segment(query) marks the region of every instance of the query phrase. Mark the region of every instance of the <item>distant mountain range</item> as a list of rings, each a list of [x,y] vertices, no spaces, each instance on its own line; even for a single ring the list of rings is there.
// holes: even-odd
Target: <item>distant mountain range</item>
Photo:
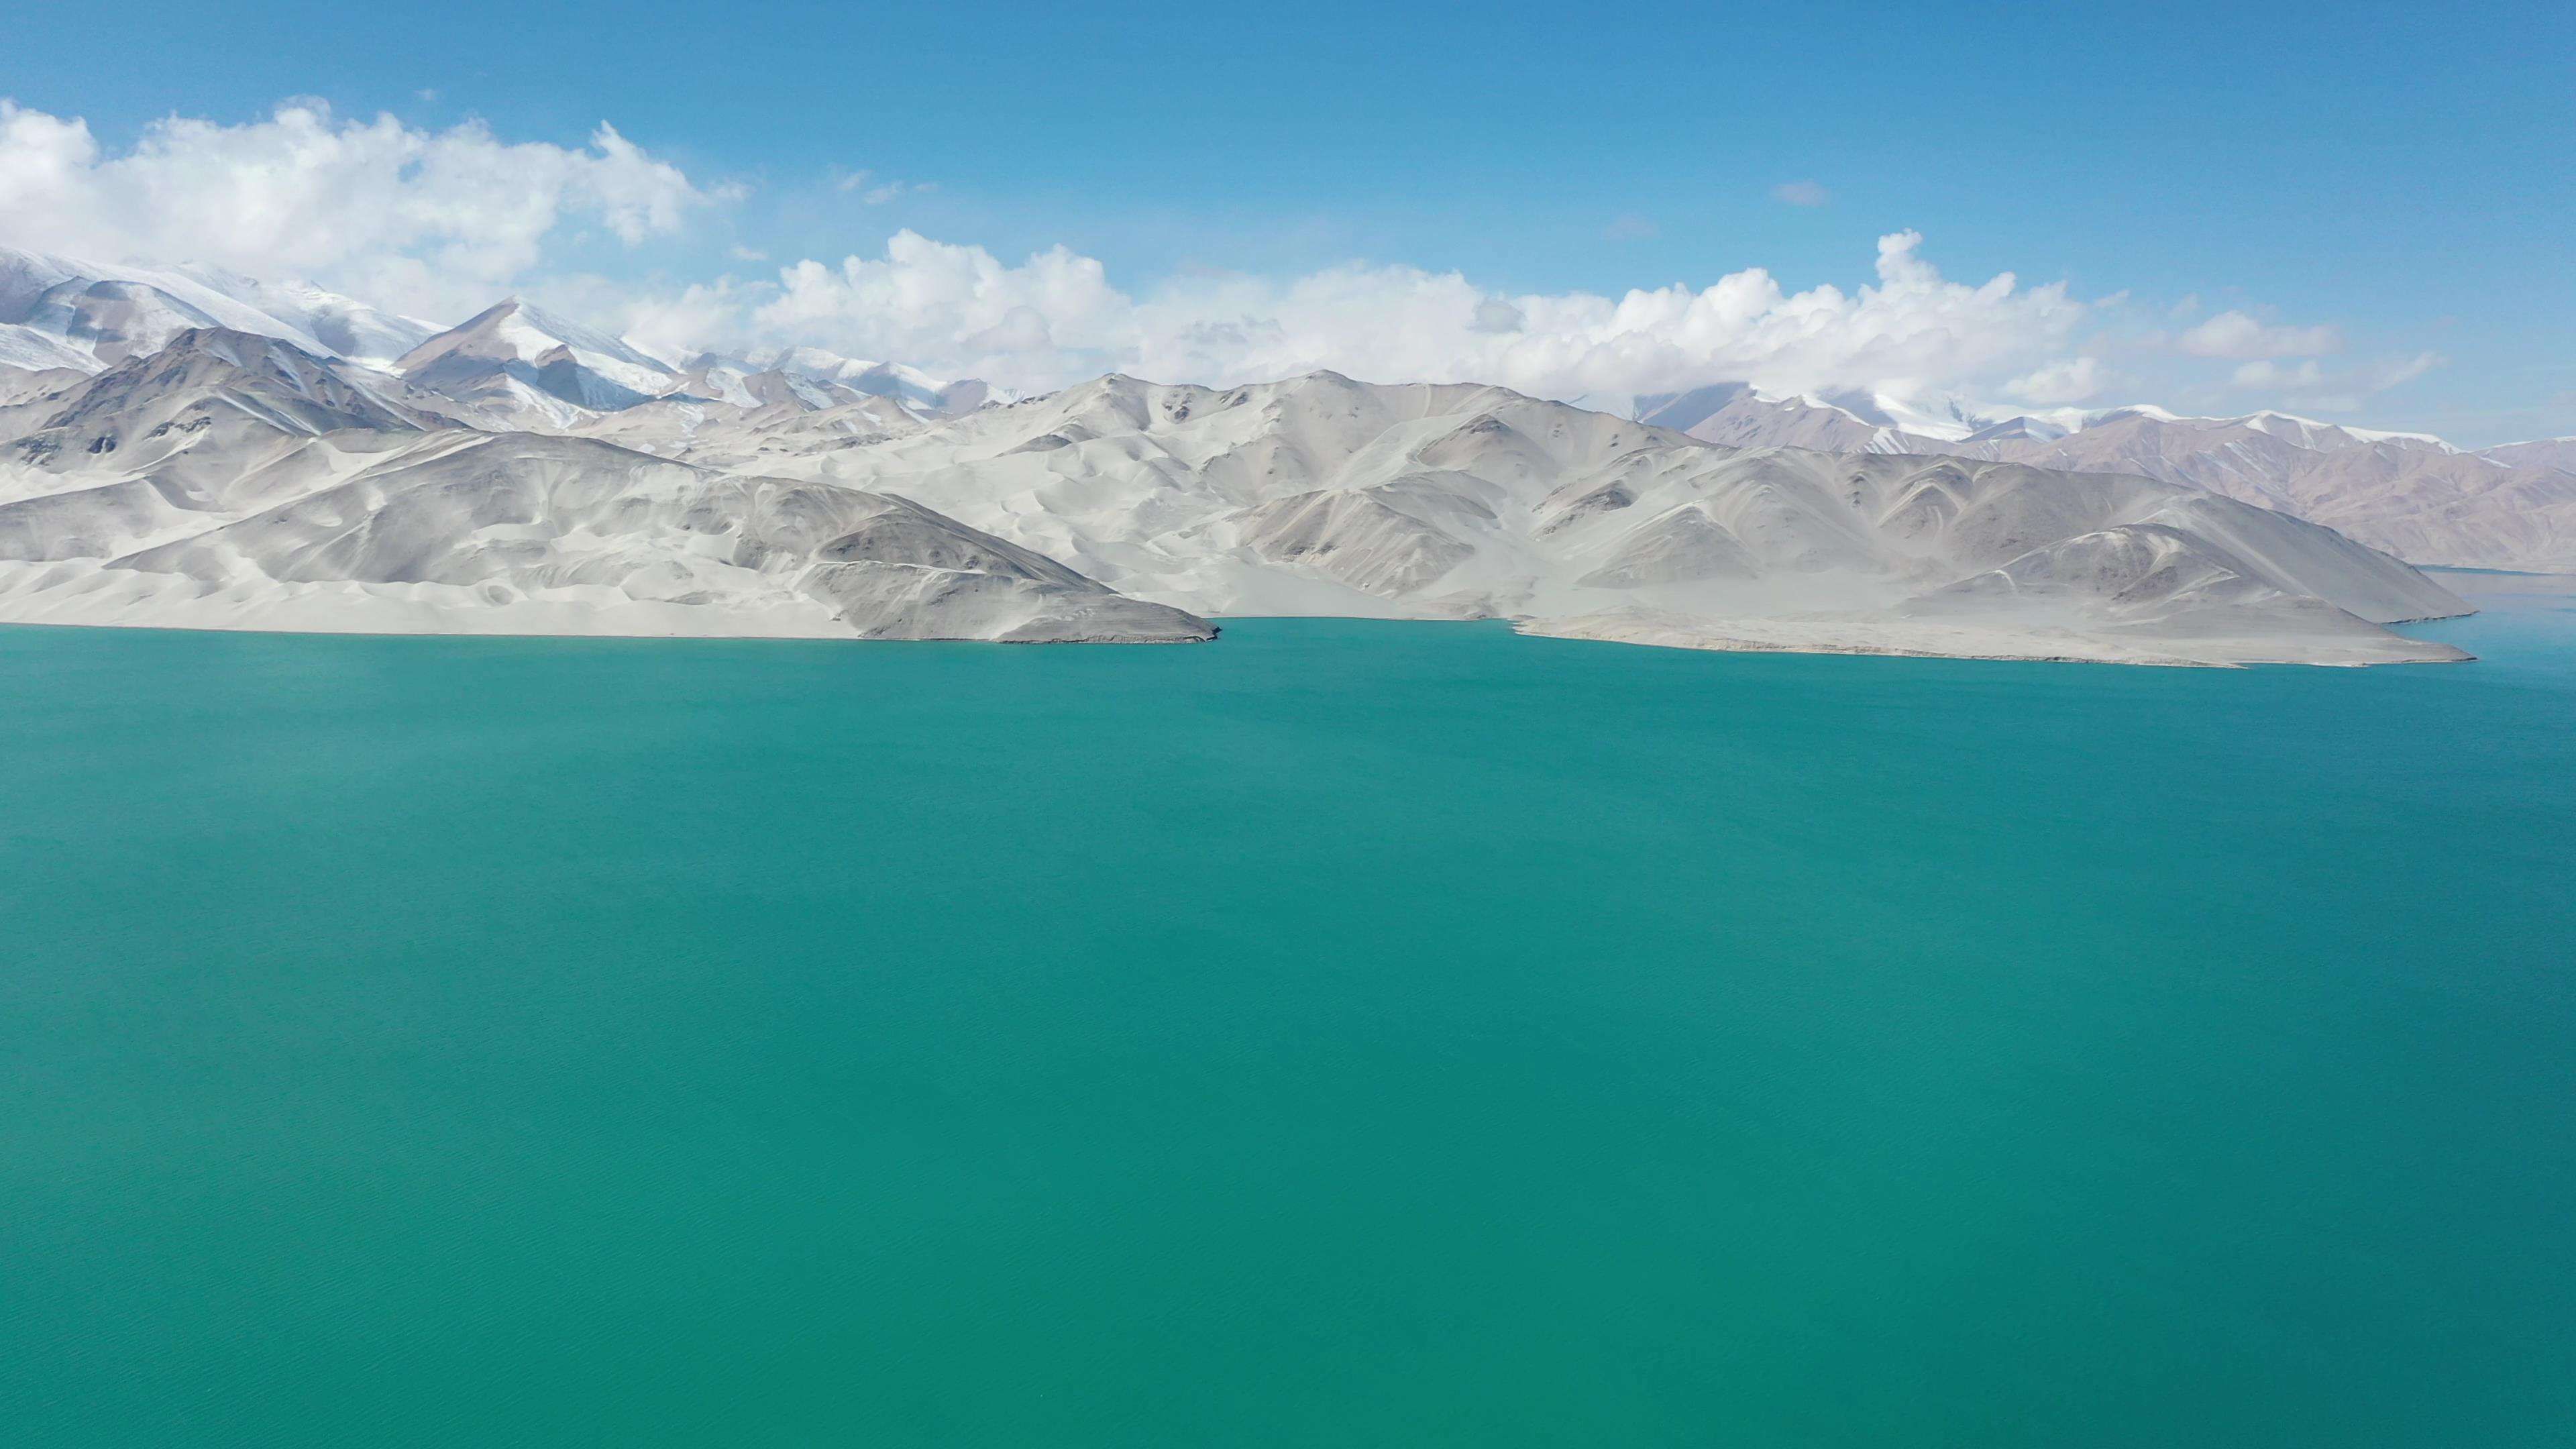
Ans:
[[[271,284],[203,267],[113,267],[0,247],[0,365],[27,370],[97,371],[136,355],[157,351],[180,331],[218,327],[279,338],[317,355],[382,367],[438,332],[437,326],[381,311],[307,284]]]
[[[0,401],[26,396],[158,350],[183,331],[221,329],[281,339],[314,356],[382,372],[439,401],[432,405],[478,425],[547,430],[574,428],[601,415],[664,399],[753,407],[792,399],[817,410],[862,397],[888,397],[921,416],[945,416],[979,407],[996,395],[981,381],[947,382],[898,363],[851,359],[810,347],[788,348],[762,363],[708,352],[666,361],[631,343],[511,297],[450,328],[387,312],[304,283],[272,284],[208,268],[108,265],[0,248]]]
[[[1627,419],[1477,385],[1373,385],[1327,373],[1220,390],[1109,377],[1033,399],[799,346],[757,360],[709,351],[674,359],[511,298],[445,329],[327,292],[189,267],[113,267],[0,251],[0,619],[322,629],[1111,640],[1204,640],[1210,615],[1275,613],[1514,619],[1524,631],[1663,644],[2163,662],[2375,662],[2457,656],[2380,626],[2468,608],[2405,562],[2576,569],[2576,440],[2465,452],[2431,438],[2353,430],[2276,414],[2201,420],[2148,408],[1922,415],[1870,397],[1786,397],[1732,384],[1647,400]]]
[[[449,328],[381,310],[305,283],[274,284],[201,267],[105,265],[0,248],[0,405],[36,397],[164,345],[184,331],[214,328],[278,338],[309,354],[377,374],[412,407],[487,429],[588,433],[650,448],[654,436],[704,419],[781,408],[800,414],[827,413],[864,398],[883,399],[909,421],[959,417],[1004,397],[981,381],[937,379],[897,362],[852,359],[804,346],[755,359],[705,350],[673,359],[511,298]],[[1635,419],[1729,448],[1794,447],[1826,452],[1957,456],[2074,472],[2120,473],[2191,485],[2326,525],[2418,564],[2551,571],[2576,570],[2576,437],[2462,450],[2431,436],[2361,430],[2275,413],[2219,418],[2184,417],[2151,406],[2018,412],[1958,406],[1928,412],[1876,396],[1777,396],[1738,382],[1639,400]]]
[[[2314,521],[2419,564],[2552,571],[2576,571],[2576,437],[2466,451],[2427,435],[2366,431],[2270,412],[2231,418],[2184,417],[2150,406],[1938,418],[1899,416],[1871,400],[1767,395],[1737,383],[1640,401],[1639,419],[1730,447],[1792,446],[1842,452],[1941,454],[2080,472],[2124,473],[2191,485]]]
[[[272,337],[221,328],[190,329],[47,395],[0,410],[0,620],[370,632],[583,633],[1162,642],[1211,639],[1214,627],[1176,608],[1122,596],[1048,558],[899,498],[823,481],[735,475],[580,436],[489,425],[489,415],[535,407],[519,391],[526,334],[489,316],[456,347],[429,353],[420,370],[497,400],[455,411],[452,396]],[[552,343],[533,360],[540,375],[562,363],[635,365],[576,337]],[[891,402],[864,396],[844,406],[916,421]],[[803,416],[794,403],[745,411],[707,403],[749,417]]]
[[[1654,426],[1483,386],[1370,385],[1327,373],[1223,390],[1118,378],[948,417],[804,373],[706,363],[675,373],[621,342],[506,304],[375,367],[253,331],[195,327],[102,368],[26,375],[60,384],[0,408],[0,621],[389,632],[582,633],[1175,642],[1213,638],[1208,614],[1287,614],[1513,620],[1526,632],[1665,645],[2178,663],[2376,663],[2461,657],[2381,626],[2468,608],[2414,568],[2325,528],[2181,483],[1980,459],[1719,446]]]

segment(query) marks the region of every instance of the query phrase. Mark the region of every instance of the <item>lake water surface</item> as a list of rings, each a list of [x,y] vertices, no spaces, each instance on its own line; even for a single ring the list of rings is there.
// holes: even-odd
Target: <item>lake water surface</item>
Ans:
[[[0,628],[0,1441],[23,1446],[1411,1445],[2543,1446],[2576,1438],[2576,599],[2475,579],[2506,608],[2424,630],[2487,656],[2467,667],[2208,671],[1688,653],[1518,638],[1495,626],[1243,620],[1210,647],[1117,648],[344,638]]]

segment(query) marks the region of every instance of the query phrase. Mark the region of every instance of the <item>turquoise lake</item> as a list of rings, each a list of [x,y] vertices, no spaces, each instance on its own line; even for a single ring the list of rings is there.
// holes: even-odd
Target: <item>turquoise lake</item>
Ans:
[[[0,628],[0,1441],[13,1446],[2566,1446],[2576,1423],[2576,599],[2501,584],[2493,613],[2420,628],[2485,656],[2464,667],[2212,671],[1692,653],[1518,638],[1499,626],[1239,620],[1216,646],[1133,648],[360,638]]]

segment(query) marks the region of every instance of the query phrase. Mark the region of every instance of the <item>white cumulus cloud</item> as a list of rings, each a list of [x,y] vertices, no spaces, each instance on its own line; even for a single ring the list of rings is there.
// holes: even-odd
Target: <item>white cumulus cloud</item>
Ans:
[[[2009,271],[1976,283],[1944,277],[1911,230],[1881,236],[1867,282],[1790,289],[1764,268],[1739,269],[1702,286],[1525,293],[1483,287],[1458,271],[1358,261],[1285,278],[1196,269],[1115,284],[1102,261],[1058,246],[1009,262],[983,247],[898,230],[878,252],[768,266],[767,250],[733,223],[703,251],[757,271],[653,286],[565,266],[574,254],[596,263],[598,237],[634,245],[683,230],[692,213],[739,197],[739,187],[701,184],[602,123],[582,146],[506,141],[478,122],[431,130],[388,116],[344,119],[317,102],[290,102],[246,124],[171,117],[150,125],[129,149],[104,146],[84,122],[0,100],[0,243],[111,262],[200,262],[271,280],[310,278],[380,306],[450,322],[520,289],[674,357],[709,348],[744,355],[800,344],[1038,391],[1115,369],[1159,380],[1228,383],[1330,369],[1375,381],[1481,381],[1616,410],[1637,395],[1740,380],[1774,392],[1874,392],[1900,401],[2009,398],[2042,406],[2090,401],[2126,381],[2095,360],[2107,351],[2174,371],[2229,364],[2236,387],[2298,398],[2364,396],[2421,374],[2431,355],[2333,372],[2314,360],[2344,348],[2335,328],[2278,325],[2259,309],[2221,311],[2177,333],[2127,331],[2125,296],[2077,300],[2061,282],[2027,287]],[[931,192],[933,184],[855,170],[818,181],[876,205]],[[1781,201],[1819,206],[1830,198],[1812,181],[1778,187]],[[1653,236],[1651,220],[1624,215],[1608,225],[1612,239]],[[2156,325],[2180,328],[2200,315],[2184,305]]]
[[[2237,386],[2256,389],[2311,388],[2319,386],[2324,381],[2321,366],[2313,359],[2307,359],[2290,368],[2272,360],[2258,360],[2244,363],[2233,372],[2232,380]]]
[[[542,261],[549,236],[566,223],[597,224],[630,245],[679,227],[686,213],[710,200],[679,169],[648,154],[603,122],[583,148],[500,140],[477,121],[431,132],[382,114],[370,120],[341,119],[320,103],[282,104],[265,120],[232,125],[173,116],[151,124],[130,151],[111,155],[80,118],[66,119],[0,99],[0,243],[111,261],[195,261],[270,279],[312,277],[386,307],[449,317],[481,307]]]
[[[2275,359],[2333,353],[2343,349],[2341,332],[2331,326],[2295,327],[2267,324],[2241,310],[2231,310],[2214,315],[2176,338],[2177,349],[2192,356],[2228,359]]]
[[[2088,401],[2101,393],[2108,381],[2105,371],[2097,359],[2090,355],[2048,364],[2004,383],[2004,392],[2011,397],[2042,406],[2068,405]]]
[[[2240,389],[2281,394],[2287,406],[2315,412],[2347,412],[2361,408],[2374,395],[2417,379],[2446,361],[2439,353],[2423,352],[2411,356],[2386,358],[2331,373],[2312,357],[2289,367],[2265,358],[2247,362],[2236,368],[2230,380]]]
[[[882,257],[847,256],[837,266],[808,258],[781,269],[768,295],[736,318],[737,333],[771,345],[820,345],[852,356],[895,360],[1016,382],[1065,382],[1097,370],[1086,359],[1128,356],[1136,336],[1135,306],[1107,282],[1103,264],[1058,246],[1013,268],[980,247],[938,242],[907,229],[890,238]]]
[[[1827,284],[1791,293],[1764,269],[1736,271],[1701,289],[1677,285],[1610,296],[1583,292],[1511,294],[1483,290],[1458,272],[1351,263],[1286,280],[1236,274],[1184,273],[1132,295],[1112,285],[1101,262],[1059,247],[1010,265],[981,247],[940,242],[904,229],[875,257],[799,261],[768,281],[699,287],[637,308],[629,323],[645,341],[675,337],[686,327],[744,350],[801,343],[1029,388],[1054,387],[1111,369],[1162,380],[1220,384],[1330,369],[1373,380],[1492,381],[1537,394],[1618,406],[1634,395],[1737,379],[1790,392],[1864,387],[1900,396],[2017,380],[2062,394],[2100,381],[2090,363],[2066,358],[2090,311],[2057,283],[2025,289],[2009,272],[1977,285],[1948,280],[1920,254],[1921,236],[1903,231],[1879,239],[1875,282],[1849,291]]]

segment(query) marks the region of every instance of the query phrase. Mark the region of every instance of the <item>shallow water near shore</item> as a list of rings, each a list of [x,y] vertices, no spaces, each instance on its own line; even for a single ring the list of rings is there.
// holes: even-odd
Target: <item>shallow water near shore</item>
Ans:
[[[316,637],[0,628],[0,1416],[23,1445],[2551,1445],[2576,1436],[2576,607],[2550,588],[2454,575],[2491,613],[2408,629],[2479,653],[2468,666],[2215,671],[1686,652],[1522,638],[1494,626],[1238,620],[1214,647],[1110,648]]]

